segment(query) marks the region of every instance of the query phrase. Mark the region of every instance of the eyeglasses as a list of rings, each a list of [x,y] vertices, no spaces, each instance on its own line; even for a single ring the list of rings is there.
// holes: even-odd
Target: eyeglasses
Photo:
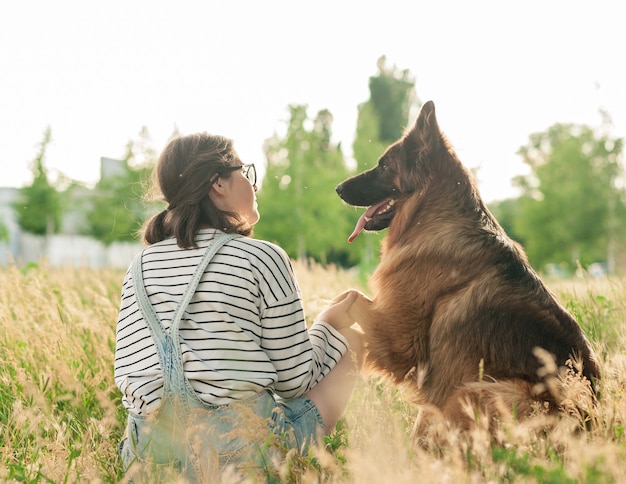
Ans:
[[[242,165],[238,165],[227,167],[222,169],[217,172],[217,176],[212,180],[212,183],[215,183],[219,175],[235,171],[241,169],[245,178],[252,184],[250,185],[256,186],[257,178],[255,166],[254,164],[244,164]]]

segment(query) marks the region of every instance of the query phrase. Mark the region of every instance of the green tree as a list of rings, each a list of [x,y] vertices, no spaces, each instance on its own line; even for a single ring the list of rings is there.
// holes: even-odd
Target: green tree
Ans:
[[[361,104],[358,108],[358,113],[356,133],[352,146],[353,152],[353,156],[357,164],[357,173],[375,166],[379,158],[387,147],[389,143],[381,140],[379,116],[375,110],[372,102],[369,101]]]
[[[376,165],[387,146],[400,138],[404,130],[408,126],[410,113],[421,105],[415,93],[415,81],[410,75],[408,70],[400,70],[395,66],[390,67],[386,65],[386,58],[383,56],[378,59],[377,65],[378,71],[376,76],[370,77],[369,81],[370,99],[358,106],[358,113],[356,133],[352,146],[357,173],[368,169]],[[360,255],[361,266],[365,271],[369,271],[375,266],[382,236],[377,235],[360,235],[352,244],[351,250]],[[353,214],[352,224],[356,223],[358,216]]]
[[[386,144],[396,141],[402,134],[408,122],[411,110],[417,101],[415,97],[415,81],[408,70],[399,70],[395,65],[390,67],[386,65],[386,56],[381,56],[377,61],[378,74],[369,78],[370,98],[370,102],[377,116],[378,122],[378,140]]]
[[[262,218],[255,228],[255,236],[275,242],[283,247],[292,258],[312,258],[323,263],[335,263],[344,265],[352,262],[343,238],[337,234],[349,234],[350,224],[342,206],[338,203],[334,188],[348,173],[340,146],[332,142],[332,114],[327,110],[320,111],[313,120],[308,119],[306,105],[290,105],[289,109],[290,115],[285,136],[281,137],[276,134],[265,142],[266,168],[262,185],[257,196]]]
[[[610,258],[609,250],[618,228],[615,223],[618,214],[624,211],[623,189],[618,186],[622,175],[619,160],[623,145],[623,139],[615,139],[605,133],[601,134],[587,126],[570,124],[555,124],[546,131],[531,135],[528,144],[520,148],[519,153],[531,170],[530,175],[517,177],[514,182],[522,189],[521,210],[515,229],[524,239],[529,258],[538,268],[550,263],[566,263],[571,270],[578,262],[584,266],[592,262]]]
[[[522,203],[521,198],[512,198],[489,203],[489,209],[510,238],[524,245],[524,239],[521,235],[517,233],[517,224],[521,217]]]
[[[152,147],[147,129],[145,127],[141,130],[138,141],[129,140],[124,158],[120,160],[119,169],[114,173],[102,176],[95,188],[90,207],[87,214],[88,225],[84,235],[90,235],[108,245],[114,242],[129,242],[137,240],[138,233],[145,219],[153,207],[147,206],[143,201],[144,188],[156,159],[156,152]]]
[[[31,165],[33,180],[31,184],[20,189],[17,199],[13,206],[17,216],[17,222],[23,231],[38,235],[50,235],[59,231],[62,212],[60,194],[54,186],[50,183],[45,163],[46,150],[51,140],[51,129],[49,126],[45,131],[42,141],[38,144],[38,152]]]

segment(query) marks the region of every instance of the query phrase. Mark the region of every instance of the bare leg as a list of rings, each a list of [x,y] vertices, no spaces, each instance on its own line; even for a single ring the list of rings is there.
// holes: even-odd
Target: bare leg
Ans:
[[[307,396],[314,402],[323,418],[325,435],[331,433],[348,404],[363,362],[363,335],[359,330],[353,327],[348,327],[337,330],[348,340],[349,350],[327,376],[308,392]]]

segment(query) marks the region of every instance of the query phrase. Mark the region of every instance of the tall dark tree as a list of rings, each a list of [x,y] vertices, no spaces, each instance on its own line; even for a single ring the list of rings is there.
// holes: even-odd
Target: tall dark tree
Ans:
[[[32,183],[20,189],[18,197],[13,206],[17,216],[17,222],[23,231],[38,235],[48,235],[56,233],[60,228],[60,223],[62,211],[60,194],[56,188],[50,183],[45,162],[46,150],[52,138],[50,126],[45,131],[42,141],[38,144],[38,151],[31,167],[33,178]]]
[[[292,258],[312,258],[320,262],[344,264],[348,263],[349,254],[345,246],[343,234],[348,234],[350,229],[348,218],[334,191],[336,184],[347,176],[347,170],[340,146],[332,142],[332,114],[327,110],[320,111],[313,120],[309,119],[306,105],[291,105],[289,109],[290,116],[284,137],[275,135],[266,141],[264,149],[267,161],[265,175],[257,197],[262,217],[255,228],[255,236],[279,243]]]
[[[530,175],[517,177],[515,182],[522,190],[521,214],[516,225],[516,230],[525,240],[528,256],[537,267],[542,267],[549,263],[566,263],[572,269],[578,262],[584,266],[595,261],[606,261],[612,257],[609,251],[614,237],[623,231],[623,218],[621,225],[617,224],[618,214],[624,213],[624,187],[619,184],[622,174],[619,160],[623,146],[623,140],[599,133],[587,126],[568,124],[555,124],[546,131],[531,135],[528,144],[520,148],[519,153],[531,170]]]
[[[406,125],[415,100],[415,81],[410,75],[409,70],[400,70],[394,65],[390,67],[386,65],[386,57],[382,55],[377,62],[378,74],[369,79],[370,101],[377,116],[379,128],[379,141],[386,144],[394,142],[401,136]]]

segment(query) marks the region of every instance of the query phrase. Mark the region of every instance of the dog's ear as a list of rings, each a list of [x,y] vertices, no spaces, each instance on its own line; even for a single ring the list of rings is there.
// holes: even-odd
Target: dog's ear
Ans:
[[[431,101],[423,105],[418,117],[410,131],[406,133],[406,138],[409,142],[411,148],[415,150],[420,154],[420,158],[434,152],[439,150],[445,143],[441,134],[435,113],[435,104]]]
[[[434,151],[442,145],[442,139],[435,113],[435,104],[431,101],[427,101],[422,107],[414,126],[409,133],[415,143],[419,151],[428,153]]]

